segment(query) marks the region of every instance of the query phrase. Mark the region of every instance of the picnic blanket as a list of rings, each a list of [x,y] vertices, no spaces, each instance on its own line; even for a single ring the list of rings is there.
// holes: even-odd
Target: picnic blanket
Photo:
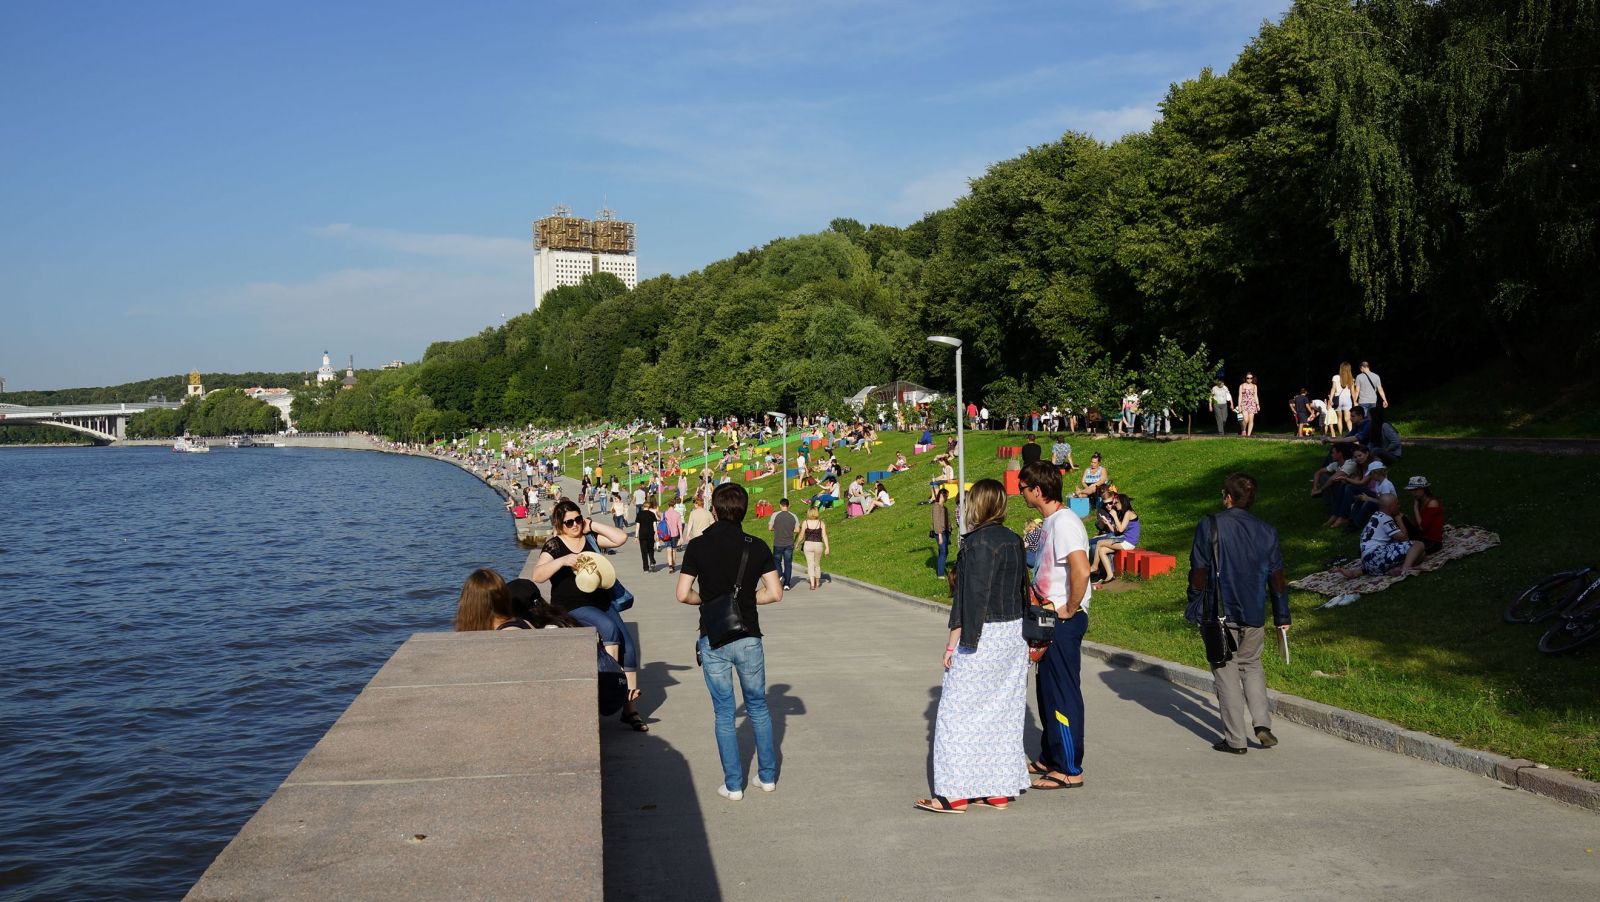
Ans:
[[[1441,551],[1424,558],[1416,568],[1420,573],[1437,570],[1447,562],[1494,547],[1501,542],[1498,534],[1473,526],[1447,525],[1444,529]],[[1290,583],[1292,587],[1332,597],[1349,593],[1368,594],[1380,591],[1406,577],[1398,576],[1363,576],[1349,580],[1333,569],[1312,574]]]

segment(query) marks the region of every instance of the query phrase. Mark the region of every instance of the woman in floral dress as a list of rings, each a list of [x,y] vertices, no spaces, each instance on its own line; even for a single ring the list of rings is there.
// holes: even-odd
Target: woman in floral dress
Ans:
[[[1254,379],[1253,374],[1247,373],[1244,382],[1240,385],[1237,395],[1238,401],[1237,410],[1241,423],[1241,435],[1247,437],[1252,435],[1255,415],[1259,412],[1260,408],[1258,389]]]

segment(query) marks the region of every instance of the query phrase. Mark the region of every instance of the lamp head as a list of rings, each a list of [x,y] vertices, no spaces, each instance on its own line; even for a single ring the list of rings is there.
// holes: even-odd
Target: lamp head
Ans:
[[[962,348],[962,342],[960,339],[948,336],[938,335],[926,337],[927,342],[942,344],[957,349]]]

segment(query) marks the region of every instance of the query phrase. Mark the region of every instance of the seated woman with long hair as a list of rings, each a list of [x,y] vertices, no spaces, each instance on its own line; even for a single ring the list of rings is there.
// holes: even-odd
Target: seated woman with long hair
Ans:
[[[577,504],[564,498],[553,509],[555,534],[530,556],[531,567],[525,566],[523,572],[531,582],[549,582],[551,604],[561,612],[586,625],[596,629],[608,654],[619,662],[627,680],[629,697],[621,719],[636,731],[647,732],[648,728],[634,705],[638,695],[636,676],[640,661],[638,645],[611,604],[610,591],[598,587],[586,592],[578,585],[574,565],[591,546],[602,550],[619,546],[627,541],[627,534],[611,525],[585,518]]]
[[[454,624],[455,632],[484,631],[514,628],[529,628],[529,624],[519,619],[513,609],[504,579],[494,569],[480,568],[469,574],[460,592]]]
[[[1137,513],[1133,509],[1131,500],[1125,494],[1108,491],[1104,499],[1106,515],[1109,521],[1108,525],[1112,538],[1097,544],[1095,558],[1091,563],[1091,576],[1098,570],[1101,574],[1097,586],[1116,579],[1114,561],[1115,552],[1119,550],[1132,550],[1137,547],[1142,529]]]

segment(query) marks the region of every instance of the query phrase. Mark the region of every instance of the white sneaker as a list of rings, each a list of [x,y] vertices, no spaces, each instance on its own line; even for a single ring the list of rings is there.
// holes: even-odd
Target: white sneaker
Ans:
[[[719,784],[717,791],[719,795],[731,801],[738,801],[742,800],[744,794],[742,790],[729,790],[725,784]]]
[[[755,785],[757,786],[765,792],[773,792],[776,790],[777,786],[776,782],[768,783],[761,782],[759,779],[755,781]]]

